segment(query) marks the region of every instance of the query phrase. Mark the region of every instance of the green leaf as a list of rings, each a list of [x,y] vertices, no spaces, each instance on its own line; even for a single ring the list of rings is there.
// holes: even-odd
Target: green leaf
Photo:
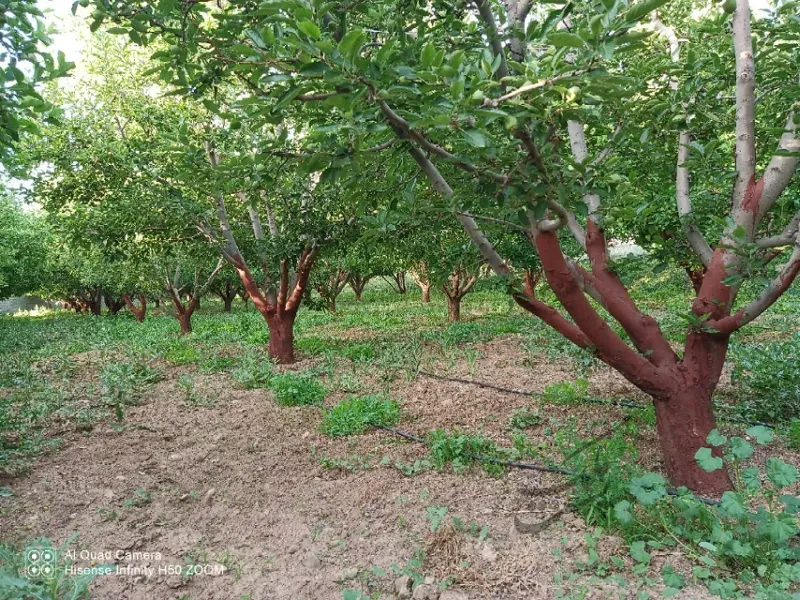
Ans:
[[[304,20],[297,24],[298,29],[307,36],[315,40],[319,39],[321,35],[320,28],[316,24],[309,20]]]
[[[767,513],[757,528],[757,533],[767,538],[776,543],[784,542],[796,534],[798,530],[795,516],[784,513],[774,515]],[[758,514],[762,515],[767,511],[763,511]]]
[[[624,17],[626,21],[630,23],[637,22],[654,10],[655,10],[666,4],[668,0],[644,0],[635,4],[625,13]]]
[[[427,69],[431,67],[435,58],[436,54],[436,49],[432,44],[428,43],[423,48],[421,54],[421,64],[424,69]]]
[[[774,434],[772,430],[761,425],[757,425],[746,430],[746,435],[753,437],[758,444],[763,445],[770,443],[774,438]]]
[[[623,525],[631,523],[633,520],[633,516],[630,510],[631,506],[629,501],[624,500],[617,503],[614,507],[614,517]]]
[[[798,469],[792,465],[786,463],[782,460],[778,458],[771,458],[766,461],[765,468],[767,477],[776,487],[781,488],[795,483],[798,478]]]
[[[362,46],[366,39],[366,35],[360,30],[354,30],[347,33],[338,44],[338,50],[344,59],[352,63],[357,56]]]
[[[742,480],[744,483],[746,488],[751,491],[758,491],[761,487],[761,475],[759,469],[756,467],[748,467],[742,471]]]
[[[748,511],[737,493],[730,491],[726,491],[721,498],[719,510],[721,515],[735,519],[739,519],[748,514]]]
[[[685,585],[685,577],[675,571],[671,565],[665,565],[661,571],[664,584],[670,588],[675,588],[679,590]]]
[[[701,468],[708,472],[711,472],[722,468],[723,464],[722,458],[713,456],[711,448],[706,447],[698,449],[695,455],[696,461]]]
[[[730,439],[729,450],[730,455],[737,461],[745,460],[753,455],[753,448],[751,444],[742,438],[738,437],[734,437]]]
[[[662,475],[655,473],[646,473],[645,475],[632,479],[629,486],[629,492],[636,497],[639,502],[644,505],[653,505],[660,499],[666,495],[666,481]]]
[[[715,427],[708,435],[705,441],[713,446],[722,446],[727,442],[728,438],[725,436],[720,434],[720,432]]]
[[[553,32],[546,37],[549,43],[558,48],[562,47],[583,48],[585,45],[583,39],[578,35],[566,32]]]
[[[480,130],[473,128],[469,129],[465,129],[463,132],[465,139],[473,146],[481,148],[486,147],[487,143],[486,137]]]
[[[303,92],[303,86],[294,86],[283,93],[278,99],[272,110],[274,111],[289,103],[295,98]]]
[[[785,511],[789,514],[796,514],[800,513],[800,498],[796,496],[792,495],[781,495],[781,501],[784,502],[786,508]]]
[[[650,555],[645,549],[645,542],[641,541],[637,541],[632,544],[630,548],[630,554],[633,559],[640,563],[648,563],[650,560]]]

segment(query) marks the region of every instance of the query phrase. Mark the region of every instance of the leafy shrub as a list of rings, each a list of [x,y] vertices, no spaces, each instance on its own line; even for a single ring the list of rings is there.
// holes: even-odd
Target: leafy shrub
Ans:
[[[681,545],[695,561],[693,577],[705,583],[711,592],[726,598],[754,597],[762,599],[795,598],[788,592],[796,590],[800,581],[800,549],[795,542],[798,532],[797,515],[800,510],[800,498],[783,491],[798,481],[798,469],[777,458],[767,458],[763,468],[743,465],[755,453],[752,444],[742,437],[729,438],[714,430],[708,435],[707,444],[720,449],[722,457],[715,455],[710,447],[701,448],[695,455],[700,467],[710,472],[727,465],[737,486],[735,490],[725,492],[718,503],[703,501],[682,487],[670,496],[665,479],[660,474],[647,473],[630,481],[629,491],[638,504],[624,499],[617,504],[614,513],[627,538],[636,540],[631,546],[631,556],[644,566],[650,561],[646,547],[656,548]],[[757,425],[747,430],[747,435],[759,444],[765,444],[772,440],[772,431]],[[684,583],[683,578],[665,577],[665,582],[676,593]],[[666,532],[660,536],[652,536],[657,531]]]
[[[332,409],[326,412],[321,425],[322,432],[332,437],[349,435],[362,432],[372,425],[391,426],[398,422],[400,415],[399,405],[396,401],[380,396],[350,397],[342,401]]]
[[[320,405],[324,399],[326,392],[325,387],[309,374],[299,374],[288,373],[272,376],[268,386],[274,391],[276,400],[280,404],[285,406]]]
[[[772,341],[766,344],[761,344],[733,347],[731,353],[734,364],[731,381],[741,386],[746,393],[742,399],[741,408],[746,417],[767,421],[786,421],[795,417],[800,417],[800,333],[795,333],[789,340],[781,342]]]
[[[570,503],[574,510],[583,517],[588,525],[598,525],[605,528],[614,527],[614,510],[617,503],[628,497],[628,483],[633,476],[641,473],[635,462],[639,452],[631,439],[638,426],[630,420],[623,424],[615,423],[611,434],[605,437],[597,437],[587,440],[582,439],[577,432],[577,424],[572,423],[560,429],[555,436],[555,442],[564,456],[563,464],[577,474],[569,478],[573,488]]]
[[[242,357],[237,368],[233,370],[232,375],[233,379],[243,388],[250,389],[265,388],[269,386],[270,381],[273,376],[273,363],[268,359],[255,352],[246,352]]]
[[[788,443],[788,447],[795,450],[800,449],[800,419],[792,419],[792,420],[786,433]]]

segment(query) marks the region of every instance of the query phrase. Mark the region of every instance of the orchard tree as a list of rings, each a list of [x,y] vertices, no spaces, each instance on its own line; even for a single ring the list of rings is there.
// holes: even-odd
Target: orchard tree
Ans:
[[[333,257],[329,258],[325,257],[318,260],[311,278],[312,285],[319,295],[325,302],[328,309],[331,313],[336,313],[336,300],[348,283],[350,275],[345,268],[344,259]]]
[[[38,120],[53,121],[61,113],[57,107],[43,99],[36,85],[66,75],[75,65],[65,60],[63,52],[58,52],[56,60],[44,50],[50,44],[52,31],[45,24],[44,17],[35,0],[0,0],[0,39],[2,43],[0,50],[0,136],[0,162],[6,164],[13,148],[20,139],[20,135],[25,132],[36,132]]]
[[[4,190],[0,190],[0,299],[29,294],[41,287],[46,274],[44,268],[48,244],[51,237],[49,229],[41,215],[24,212],[18,202]]]
[[[204,256],[210,256],[209,250],[205,244],[187,248],[171,249],[169,253],[154,260],[154,268],[160,272],[165,290],[175,310],[172,314],[179,322],[181,335],[192,333],[192,317],[199,305],[202,298],[208,291],[219,273],[225,265],[224,259],[219,258],[214,267]]]
[[[237,273],[232,269],[223,269],[218,275],[210,287],[211,292],[222,300],[224,312],[231,312],[233,300],[244,291],[241,285],[241,281]]]
[[[694,458],[715,425],[711,397],[719,379],[731,334],[763,313],[791,284],[800,269],[799,215],[771,218],[797,166],[798,154],[793,98],[780,107],[758,101],[749,1],[735,0],[696,17],[686,9],[674,23],[652,18],[666,0],[608,0],[598,4],[477,3],[455,7],[443,1],[415,4],[381,1],[362,4],[248,1],[174,3],[139,0],[79,0],[96,7],[95,19],[110,18],[137,43],[148,44],[159,37],[165,46],[155,54],[161,78],[181,94],[212,98],[218,87],[238,82],[247,90],[241,113],[253,129],[270,120],[289,119],[310,132],[302,140],[309,168],[332,180],[346,169],[359,169],[364,149],[385,148],[397,161],[401,152],[412,159],[495,272],[506,278],[513,274],[481,225],[494,219],[521,226],[563,311],[516,290],[516,302],[574,343],[589,350],[653,398],[666,469],[673,483],[706,493],[719,493],[731,486],[726,472],[703,470]],[[672,348],[655,319],[641,311],[609,265],[605,217],[619,195],[636,187],[610,161],[615,144],[640,126],[626,122],[626,115],[656,96],[664,106],[646,114],[655,124],[664,110],[678,112],[660,132],[678,137],[676,204],[690,245],[707,271],[689,313],[687,339],[682,355]],[[708,113],[715,115],[714,135],[734,138],[735,171],[725,225],[716,243],[692,218],[688,155]],[[797,83],[798,26],[793,3],[783,3],[758,26],[761,81],[783,98]],[[787,259],[771,282],[750,301],[735,303],[742,279],[751,279],[755,263],[781,256]],[[689,102],[699,88],[693,82],[708,86],[727,85],[731,93],[718,96],[705,114],[694,112]],[[588,267],[572,259],[562,244],[569,235],[588,255]],[[661,58],[674,55],[664,40],[687,39],[689,48],[668,67]],[[725,34],[734,42],[721,54],[716,53]],[[755,130],[758,111],[765,130]],[[704,55],[705,70],[692,63]],[[456,194],[462,187],[475,193]]]

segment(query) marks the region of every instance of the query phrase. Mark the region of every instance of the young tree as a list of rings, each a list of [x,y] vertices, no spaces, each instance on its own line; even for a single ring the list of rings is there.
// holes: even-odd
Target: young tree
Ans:
[[[175,309],[174,317],[179,321],[181,335],[192,333],[192,316],[199,305],[201,299],[207,292],[225,263],[222,258],[218,259],[216,266],[212,269],[203,266],[204,260],[185,252],[174,256],[167,256],[156,261],[156,268],[160,268],[162,272],[164,287]],[[196,249],[201,251],[206,249],[201,247]]]
[[[231,312],[233,300],[243,292],[240,279],[233,269],[223,269],[218,275],[211,286],[209,290],[223,301],[224,312]]]
[[[326,303],[330,312],[336,312],[336,300],[348,283],[350,277],[349,273],[345,270],[343,261],[339,259],[325,258],[318,260],[312,278],[312,286]]]

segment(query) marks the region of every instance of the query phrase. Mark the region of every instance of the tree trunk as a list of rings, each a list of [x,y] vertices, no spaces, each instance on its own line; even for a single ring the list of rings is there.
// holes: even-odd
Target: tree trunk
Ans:
[[[336,313],[336,297],[331,297],[333,298],[329,298],[327,303],[329,312],[334,313]]]
[[[141,305],[137,308],[129,295],[126,294],[122,296],[123,300],[131,312],[139,323],[143,322],[145,318],[147,302],[145,295],[141,294],[138,296],[140,304]]]
[[[447,295],[448,301],[449,321],[452,322],[460,321],[460,311],[461,297],[457,295],[452,295],[454,296]]]
[[[685,486],[692,490],[698,490],[704,494],[718,496],[732,488],[727,470],[723,468],[710,472],[703,470],[697,463],[695,456],[698,449],[704,447],[711,447],[706,441],[708,433],[715,428],[711,393],[702,387],[683,386],[672,396],[665,399],[655,401],[657,428],[667,474],[672,484],[676,486]],[[713,448],[715,456],[721,455]]]
[[[430,302],[430,295],[431,287],[430,283],[426,284],[419,283],[421,290],[422,294],[421,299],[422,303],[426,303],[426,304]]]
[[[184,313],[177,313],[176,318],[178,319],[180,326],[180,334],[184,335],[188,334],[192,332],[191,313],[186,312]]]
[[[93,298],[86,302],[93,316],[100,316],[101,312],[102,305],[100,299]]]
[[[405,272],[399,272],[394,274],[394,278],[397,285],[397,290],[399,294],[406,294],[407,292],[406,280],[405,276]]]
[[[292,312],[283,312],[267,317],[267,321],[269,332],[269,345],[268,350],[269,356],[281,364],[294,364],[293,326],[295,319],[296,313]]]
[[[223,297],[224,307],[224,312],[229,313],[232,311],[232,304],[233,298],[231,297]]]
[[[362,294],[363,290],[361,289],[357,289],[353,289],[355,296],[355,298],[357,302],[361,302],[362,300]]]

